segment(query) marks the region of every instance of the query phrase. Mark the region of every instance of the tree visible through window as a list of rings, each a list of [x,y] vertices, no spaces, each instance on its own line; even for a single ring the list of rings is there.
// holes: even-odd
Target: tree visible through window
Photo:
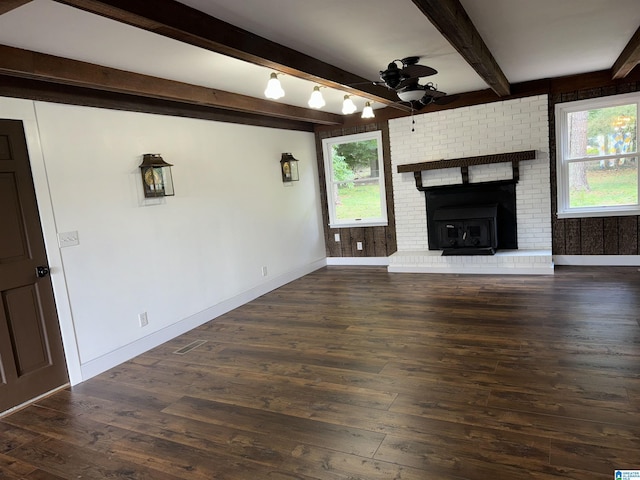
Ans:
[[[620,214],[630,214],[639,208],[638,191],[637,116],[640,94],[631,94],[556,105],[558,149],[558,216],[586,216]]]
[[[327,197],[329,201],[330,225],[335,226],[368,225],[387,225],[385,196],[381,133],[378,131],[356,135],[330,138],[323,140],[323,146],[327,184]]]

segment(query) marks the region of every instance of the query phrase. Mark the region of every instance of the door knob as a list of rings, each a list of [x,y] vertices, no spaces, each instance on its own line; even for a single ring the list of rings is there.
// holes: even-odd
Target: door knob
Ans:
[[[50,273],[50,270],[48,266],[37,266],[36,269],[36,273],[37,277],[42,278],[46,276]]]

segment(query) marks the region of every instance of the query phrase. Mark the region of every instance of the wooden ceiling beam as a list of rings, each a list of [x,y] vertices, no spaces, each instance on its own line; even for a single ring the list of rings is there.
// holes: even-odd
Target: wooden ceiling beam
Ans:
[[[33,0],[2,0],[0,3],[0,15],[1,15],[10,11],[23,5],[31,2]]]
[[[98,90],[136,95],[143,97],[174,101],[191,104],[264,115],[325,125],[341,125],[344,119],[341,115],[293,106],[233,93],[146,75],[139,74],[41,53],[0,45],[0,72],[10,76],[48,81],[54,83],[90,88]]]
[[[186,43],[312,82],[359,96],[406,111],[410,111],[410,107],[398,104],[395,92],[373,83],[372,79],[366,79],[269,40],[227,23],[174,0],[59,0],[55,1],[68,5]]]
[[[46,102],[153,114],[174,116],[281,129],[312,132],[315,126],[329,128],[338,128],[334,125],[315,125],[309,122],[293,120],[264,115],[234,111],[213,107],[112,92],[25,78],[8,76],[0,73],[0,96]]]
[[[626,77],[636,65],[640,64],[640,26],[636,31],[615,62],[612,68],[612,79],[618,79]]]
[[[506,96],[510,94],[510,86],[509,82],[486,45],[461,4],[458,0],[412,0],[413,2],[448,41],[491,88],[498,96]]]

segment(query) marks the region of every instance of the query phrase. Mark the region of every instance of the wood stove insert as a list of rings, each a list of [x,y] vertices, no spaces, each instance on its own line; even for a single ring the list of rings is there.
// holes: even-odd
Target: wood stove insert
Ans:
[[[434,213],[434,222],[437,228],[436,232],[438,247],[443,250],[443,255],[494,255],[498,245],[497,238],[497,204],[490,205],[447,207],[437,209]]]
[[[443,250],[443,255],[492,255],[499,249],[517,249],[517,229],[515,180],[500,181],[424,188],[427,214],[428,241],[430,250]]]

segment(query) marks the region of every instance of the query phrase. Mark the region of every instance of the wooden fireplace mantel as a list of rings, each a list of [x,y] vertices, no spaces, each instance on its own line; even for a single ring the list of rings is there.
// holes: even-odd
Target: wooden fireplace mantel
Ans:
[[[519,179],[519,162],[525,160],[532,160],[536,158],[535,150],[522,151],[480,156],[449,159],[410,164],[398,165],[397,169],[398,173],[404,173],[413,172],[417,188],[423,191],[422,176],[422,171],[460,167],[464,185],[469,183],[468,167],[472,166],[511,162],[513,171],[513,180],[517,182]]]

